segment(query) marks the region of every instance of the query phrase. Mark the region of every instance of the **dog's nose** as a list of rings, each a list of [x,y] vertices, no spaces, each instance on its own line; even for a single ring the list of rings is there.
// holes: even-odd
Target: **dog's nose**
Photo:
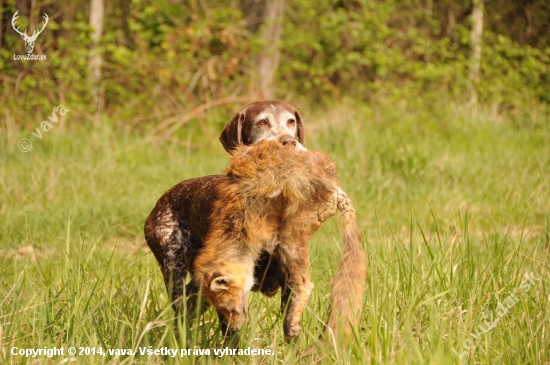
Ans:
[[[297,143],[296,139],[293,136],[289,135],[285,135],[279,138],[280,143],[284,146],[294,146],[294,148],[297,144]]]

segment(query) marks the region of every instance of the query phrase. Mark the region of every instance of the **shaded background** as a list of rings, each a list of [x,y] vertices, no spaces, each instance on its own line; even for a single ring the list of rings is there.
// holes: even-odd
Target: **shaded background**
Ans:
[[[108,122],[146,128],[144,124],[156,124],[199,107],[225,104],[240,96],[238,105],[257,98],[281,98],[302,106],[329,108],[342,101],[375,109],[396,104],[411,104],[478,103],[491,108],[495,113],[516,112],[550,102],[550,4],[545,0],[439,1],[426,0],[362,1],[245,0],[235,1],[88,0],[80,1],[3,0],[0,4],[0,101],[9,127],[34,114],[40,119],[59,103],[69,105],[82,122],[94,121],[98,114],[108,118]],[[47,54],[48,61],[13,61],[13,54],[25,54],[22,39],[11,27],[11,18],[17,9],[21,16],[17,21],[21,30],[41,28],[43,12],[49,14],[49,23],[37,39],[34,54]]]

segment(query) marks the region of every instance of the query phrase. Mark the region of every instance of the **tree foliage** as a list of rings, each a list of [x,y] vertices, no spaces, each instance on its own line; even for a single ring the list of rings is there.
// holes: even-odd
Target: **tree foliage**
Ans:
[[[156,120],[203,103],[231,95],[246,95],[257,57],[264,46],[258,34],[249,30],[238,3],[215,0],[204,1],[118,0],[106,2],[104,30],[99,49],[103,57],[100,103],[94,103],[88,80],[92,30],[88,23],[89,1],[69,0],[62,2],[38,0],[32,9],[18,9],[14,0],[9,0],[1,6],[0,61],[0,103],[9,111],[44,115],[55,105],[62,103],[86,116],[98,111],[105,112],[121,122],[138,118]],[[276,76],[276,95],[281,98],[296,96],[311,104],[332,102],[344,99],[360,103],[376,103],[382,100],[456,99],[466,101],[468,93],[469,38],[471,2],[463,0],[426,1],[414,0],[289,0],[286,4],[282,38],[280,43],[281,57]],[[480,80],[475,85],[481,103],[494,105],[501,109],[521,108],[550,103],[550,5],[544,0],[506,0],[501,2],[486,1]],[[22,29],[39,24],[43,12],[49,13],[50,22],[37,41],[35,54],[47,54],[47,61],[14,61],[14,54],[25,54],[23,42],[11,27],[11,18],[17,9],[24,15],[18,21]]]

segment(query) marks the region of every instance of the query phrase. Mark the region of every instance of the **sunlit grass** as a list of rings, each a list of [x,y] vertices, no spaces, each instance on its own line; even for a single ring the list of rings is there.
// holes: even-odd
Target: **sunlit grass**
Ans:
[[[76,127],[52,130],[34,142],[32,151],[24,154],[17,149],[18,140],[31,134],[27,130],[12,131],[0,140],[0,358],[2,363],[11,364],[74,362],[88,364],[287,363],[399,363],[544,364],[550,362],[550,312],[548,251],[550,247],[550,127],[547,120],[524,121],[486,116],[469,119],[468,115],[450,110],[443,120],[416,115],[372,117],[340,111],[332,115],[309,118],[308,148],[328,152],[337,162],[342,184],[355,203],[368,257],[368,273],[362,323],[355,333],[356,342],[337,353],[325,345],[319,346],[314,359],[300,355],[316,342],[327,316],[329,283],[337,267],[340,238],[335,218],[326,223],[311,242],[311,275],[316,288],[303,318],[303,332],[296,345],[284,342],[278,299],[252,295],[248,323],[242,331],[240,348],[273,349],[274,357],[216,356],[212,352],[221,342],[216,313],[209,311],[189,324],[184,317],[175,336],[173,317],[157,262],[145,244],[142,231],[144,221],[158,199],[169,187],[186,178],[221,173],[228,159],[218,141],[206,141],[197,127],[190,124],[178,133],[179,142],[145,142],[142,135],[130,131]],[[102,347],[107,356],[96,355],[30,359],[9,354],[12,348],[85,347]],[[492,329],[474,339],[485,316],[518,289],[531,272],[537,279]],[[211,349],[211,356],[140,356],[139,348]],[[135,356],[108,354],[106,349],[131,349]],[[207,126],[215,136],[220,122]]]

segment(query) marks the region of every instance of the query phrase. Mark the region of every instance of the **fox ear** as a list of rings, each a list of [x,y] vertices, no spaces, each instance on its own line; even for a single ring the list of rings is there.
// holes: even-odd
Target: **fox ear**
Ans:
[[[209,286],[211,291],[213,292],[217,292],[221,290],[227,290],[229,289],[229,285],[232,281],[233,283],[233,278],[231,276],[227,275],[222,275],[218,273],[214,274]]]

